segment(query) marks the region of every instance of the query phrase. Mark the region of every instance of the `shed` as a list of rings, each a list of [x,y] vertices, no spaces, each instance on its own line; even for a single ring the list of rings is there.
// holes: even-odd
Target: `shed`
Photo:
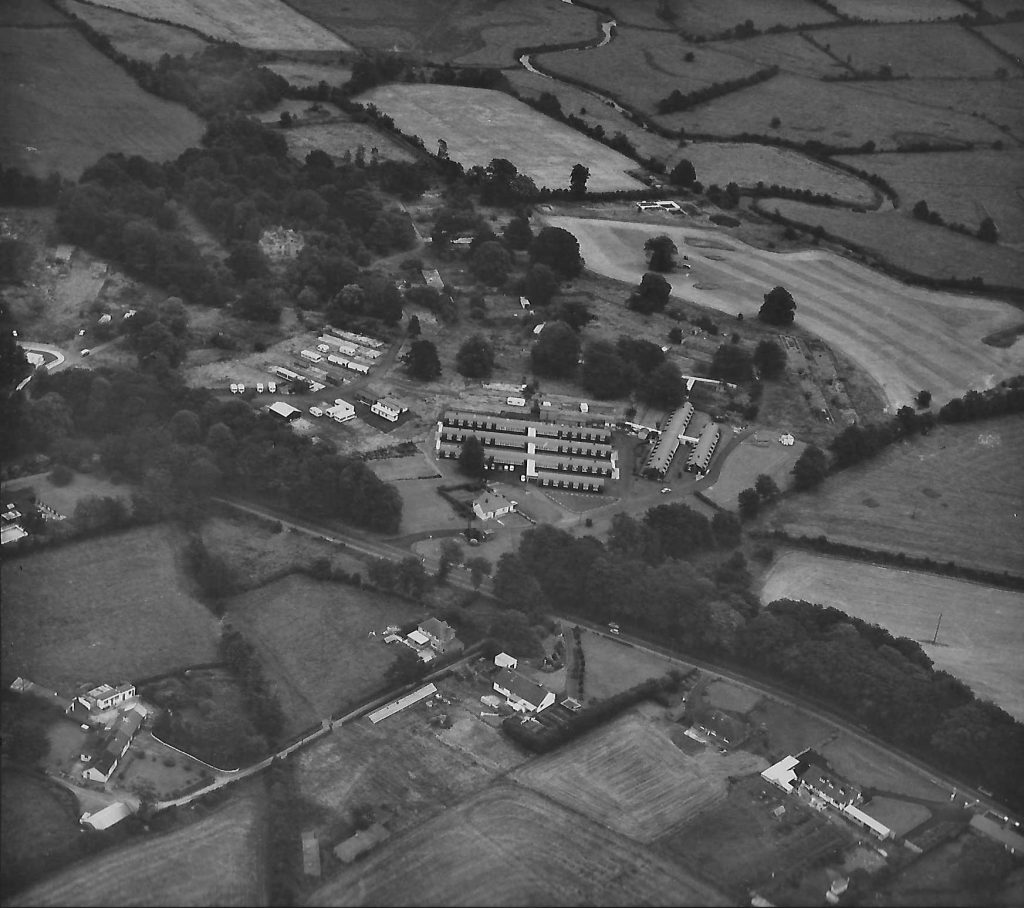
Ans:
[[[504,652],[501,652],[494,657],[494,664],[500,668],[516,669],[518,665],[518,660],[514,657]]]
[[[302,833],[303,867],[304,873],[309,876],[321,877],[321,864],[318,834],[312,830],[307,830]]]
[[[268,406],[267,410],[273,415],[285,420],[290,421],[296,419],[301,415],[301,411],[297,408],[283,402],[276,402]]]
[[[380,823],[376,823],[365,830],[357,832],[352,836],[344,840],[333,849],[335,855],[344,863],[348,864],[353,862],[361,855],[389,837],[389,832]]]
[[[132,815],[132,811],[128,804],[121,802],[115,802],[94,813],[84,812],[80,819],[81,824],[90,827],[95,830],[104,830],[118,823],[124,819]]]

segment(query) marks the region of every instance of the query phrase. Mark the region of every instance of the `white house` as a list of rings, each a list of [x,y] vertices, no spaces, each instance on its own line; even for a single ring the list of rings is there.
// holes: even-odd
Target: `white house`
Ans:
[[[377,399],[370,408],[371,412],[379,416],[392,422],[397,422],[402,412],[406,412],[407,408],[402,406],[399,402],[392,398],[385,398]]]
[[[517,501],[507,498],[499,492],[489,489],[473,502],[473,511],[480,520],[493,519],[514,512],[517,506]]]
[[[78,701],[91,712],[101,712],[108,709],[120,706],[136,696],[136,686],[128,681],[115,686],[104,683],[77,697]]]
[[[453,628],[445,622],[433,617],[422,622],[417,629],[419,633],[427,638],[427,644],[436,652],[441,654],[458,650],[462,648],[461,642],[457,640],[456,634]]]
[[[336,399],[333,406],[325,410],[326,415],[337,422],[346,422],[355,418],[355,410],[353,405],[341,399]]]
[[[495,665],[500,668],[516,670],[519,661],[514,657],[506,653],[502,652],[495,656],[494,661]]]
[[[555,694],[541,685],[510,669],[503,669],[496,676],[493,683],[494,689],[505,697],[508,704],[514,709],[521,712],[539,712],[555,703]]]
[[[129,747],[144,718],[144,714],[135,708],[120,716],[116,725],[110,730],[101,747],[92,754],[83,754],[83,760],[90,763],[83,772],[83,777],[90,780],[104,783],[108,781]]]
[[[789,793],[794,790],[794,784],[798,778],[798,768],[801,762],[797,756],[788,755],[761,773],[762,778]]]

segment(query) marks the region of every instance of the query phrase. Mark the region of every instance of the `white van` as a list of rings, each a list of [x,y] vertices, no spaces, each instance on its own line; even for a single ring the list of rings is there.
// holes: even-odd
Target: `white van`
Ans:
[[[309,410],[310,415],[318,418],[323,416],[323,411],[320,407],[312,406]]]

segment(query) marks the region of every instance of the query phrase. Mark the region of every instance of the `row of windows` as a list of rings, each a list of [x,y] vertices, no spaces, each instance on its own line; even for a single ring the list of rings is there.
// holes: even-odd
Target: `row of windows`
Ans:
[[[527,435],[529,429],[525,425],[521,427],[513,423],[492,421],[484,419],[480,420],[446,416],[441,420],[444,426],[459,428],[466,428],[520,435]],[[544,427],[536,428],[538,437],[544,437],[563,438],[571,440],[610,443],[612,435],[608,432],[592,429],[582,429],[560,428],[548,430]]]
[[[695,456],[697,452],[696,447],[688,460],[687,466],[690,467],[692,466],[701,469],[706,469],[716,449],[720,439],[716,439],[714,443],[711,445],[706,454],[699,459]]]
[[[584,491],[602,492],[604,488],[602,484],[575,481],[542,477],[538,480],[540,485]]]
[[[553,464],[545,464],[543,469],[561,473],[576,473],[603,476],[610,476],[612,472],[610,467],[598,463],[588,464],[582,464],[570,462],[557,462]],[[524,453],[521,458],[517,457],[511,461],[505,460],[498,454],[488,457],[492,465],[510,463],[515,467],[523,467],[528,458]],[[440,457],[458,458],[460,454],[458,450],[441,448],[438,453]]]
[[[441,440],[450,443],[461,443],[471,437],[475,437],[486,447],[499,447],[521,449],[525,448],[523,441],[517,439],[512,441],[484,436],[442,431]],[[590,457],[603,460],[610,460],[613,454],[612,450],[602,450],[587,446],[558,445],[555,450],[548,450],[538,445],[538,453],[563,454]]]

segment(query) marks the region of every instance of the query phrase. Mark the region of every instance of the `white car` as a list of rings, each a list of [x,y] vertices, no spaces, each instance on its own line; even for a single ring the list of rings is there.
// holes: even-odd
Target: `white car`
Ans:
[[[318,418],[323,416],[323,410],[319,407],[313,406],[309,408],[310,415]]]
[[[673,490],[669,487],[665,487],[660,490],[661,494],[664,494],[669,493]]]
[[[620,635],[620,628],[618,624],[614,622],[611,622],[608,624],[609,632],[614,635]]]
[[[80,350],[80,355],[83,357],[89,356],[91,353],[91,349],[87,348]]]

